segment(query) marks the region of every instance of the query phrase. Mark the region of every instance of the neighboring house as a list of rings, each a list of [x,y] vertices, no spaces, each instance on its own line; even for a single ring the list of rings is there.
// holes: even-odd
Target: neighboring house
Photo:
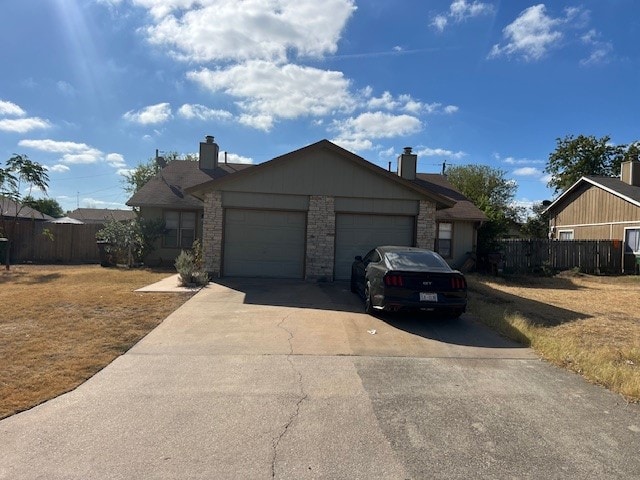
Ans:
[[[621,178],[593,176],[584,176],[558,197],[545,211],[549,213],[550,237],[560,240],[607,239],[624,241],[624,271],[633,271],[636,255],[640,255],[640,161],[624,162],[621,168]]]
[[[374,246],[384,244],[412,245],[439,250],[453,265],[459,265],[475,247],[477,228],[486,217],[440,175],[416,174],[417,157],[408,147],[398,160],[398,174],[385,170],[326,140],[321,141],[258,165],[219,163],[219,149],[210,136],[200,146],[200,162],[172,161],[126,203],[139,209],[142,218],[164,218],[167,232],[149,262],[172,262],[182,248],[189,248],[194,238],[202,238],[207,270],[215,276],[255,276],[333,280],[349,278],[351,263],[356,255],[363,255]]]
[[[68,217],[78,220],[85,224],[105,224],[113,220],[124,222],[136,219],[136,214],[133,210],[111,209],[78,208],[77,208],[68,214]]]
[[[28,206],[17,203],[10,199],[9,198],[0,196],[0,219],[3,221],[12,221],[17,217],[18,222],[31,221],[49,221],[54,220],[54,218],[46,214],[40,212]]]

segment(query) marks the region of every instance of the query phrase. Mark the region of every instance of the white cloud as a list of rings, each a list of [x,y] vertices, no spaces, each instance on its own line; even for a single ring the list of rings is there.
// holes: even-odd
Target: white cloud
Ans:
[[[449,24],[451,20],[456,23],[460,23],[470,18],[472,18],[493,13],[494,9],[492,5],[486,2],[462,0],[454,0],[450,5],[448,12],[444,12],[433,17],[430,25],[441,33]]]
[[[443,111],[447,114],[453,114],[458,112],[459,111],[459,107],[454,105],[448,105],[444,107]]]
[[[515,169],[513,172],[514,175],[519,176],[538,176],[542,174],[542,173],[539,169],[532,167],[520,167],[522,168]]]
[[[498,44],[494,45],[488,58],[498,57],[504,55],[508,56],[517,55],[528,61],[540,59],[563,38],[563,34],[558,28],[567,19],[549,17],[546,13],[545,4],[538,4],[524,10],[514,22],[506,26],[503,30],[503,36],[505,41],[503,45]],[[574,15],[570,11],[566,15]]]
[[[14,132],[19,133],[25,133],[37,129],[46,129],[52,127],[48,120],[42,119],[38,117],[30,117],[32,118],[8,119],[0,119],[0,131]]]
[[[57,141],[49,139],[45,139],[43,140],[20,140],[18,143],[19,146],[30,148],[42,151],[58,153],[74,153],[85,152],[89,150],[96,150],[86,144],[66,141]]]
[[[233,118],[232,114],[226,110],[212,109],[202,105],[196,104],[183,104],[178,110],[178,115],[186,119],[211,120],[229,120]]]
[[[150,43],[168,49],[177,58],[191,62],[266,60],[282,63],[287,61],[289,55],[316,57],[336,52],[341,33],[356,8],[353,0],[269,0],[247,0],[240,2],[222,2],[214,0],[132,0],[138,5],[148,9],[156,22],[144,30]]]
[[[29,148],[46,152],[62,154],[59,160],[59,164],[50,168],[54,171],[68,171],[63,168],[65,165],[88,164],[95,164],[106,161],[110,165],[115,168],[119,168],[124,166],[124,161],[121,155],[113,153],[105,156],[101,151],[84,143],[80,143],[67,141],[58,141],[49,139],[37,140],[31,140],[26,139],[18,141],[18,145],[22,147]]]
[[[304,116],[320,116],[351,109],[355,104],[348,91],[349,82],[341,72],[322,70],[290,64],[280,66],[265,61],[255,61],[244,64],[239,64],[223,70],[214,70],[204,69],[187,73],[188,77],[210,91],[222,91],[238,99],[237,103],[242,111],[240,122],[264,130],[269,130],[278,118],[293,119]]]
[[[138,112],[132,110],[127,112],[123,115],[124,119],[134,123],[146,125],[163,123],[169,120],[172,116],[171,108],[169,103],[158,103],[160,104],[151,105],[137,111]]]
[[[121,168],[127,165],[126,164],[122,155],[117,153],[110,153],[106,155],[105,159],[107,163],[111,166],[115,168]]]
[[[253,159],[251,158],[232,153],[224,152],[220,152],[219,157],[219,162],[224,164],[225,158],[225,153],[227,157],[226,159],[228,163],[253,164]]]
[[[70,97],[74,97],[76,93],[75,88],[69,83],[65,81],[58,81],[56,85],[59,91],[65,95]]]
[[[445,157],[454,159],[458,160],[461,159],[467,155],[466,153],[461,151],[455,152],[450,150],[439,148],[420,147],[414,152],[420,157],[424,156],[427,157]]]
[[[609,62],[610,56],[613,50],[613,46],[611,43],[600,40],[600,35],[596,30],[592,29],[581,36],[582,43],[592,48],[589,56],[581,60],[580,63],[583,66],[601,65]]]
[[[56,164],[51,167],[47,168],[51,171],[61,173],[68,172],[70,169],[71,168],[67,166],[62,164]]]
[[[422,124],[418,118],[406,114],[396,115],[378,111],[379,112],[366,112],[361,114],[356,117],[351,117],[345,120],[334,120],[331,129],[339,133],[333,141],[344,147],[357,151],[371,149],[373,145],[372,139],[390,138],[409,135],[417,132],[421,130]]]
[[[12,102],[0,100],[0,115],[4,115],[15,116],[21,117],[26,115],[26,112],[19,106]]]

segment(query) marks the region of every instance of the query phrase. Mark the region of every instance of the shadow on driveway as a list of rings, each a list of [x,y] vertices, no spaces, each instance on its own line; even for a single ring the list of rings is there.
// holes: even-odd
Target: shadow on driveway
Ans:
[[[296,280],[241,278],[218,278],[214,283],[243,294],[243,304],[297,308],[356,314],[345,317],[343,321],[353,346],[364,341],[367,346],[373,340],[381,347],[387,343],[394,349],[402,348],[401,345],[407,341],[411,344],[417,342],[420,338],[446,344],[472,347],[505,349],[522,348],[526,347],[502,336],[485,326],[473,320],[472,316],[467,314],[456,320],[445,319],[435,314],[382,314],[371,316],[364,314],[364,304],[361,298],[350,291],[349,283],[340,281],[324,283],[307,282]],[[375,336],[366,332],[376,330]]]

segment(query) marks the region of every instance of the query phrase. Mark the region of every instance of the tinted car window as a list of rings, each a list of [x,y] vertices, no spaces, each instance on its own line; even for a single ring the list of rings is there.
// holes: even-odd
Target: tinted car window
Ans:
[[[366,265],[372,262],[378,262],[380,261],[380,257],[379,253],[375,250],[371,250],[364,258],[363,261]]]
[[[405,252],[386,252],[386,258],[391,268],[395,270],[438,270],[449,271],[451,270],[447,263],[438,255],[432,252],[410,251]]]

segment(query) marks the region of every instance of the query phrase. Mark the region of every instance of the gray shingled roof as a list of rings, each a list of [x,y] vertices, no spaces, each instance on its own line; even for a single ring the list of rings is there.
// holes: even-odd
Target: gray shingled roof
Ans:
[[[220,163],[216,170],[201,170],[197,161],[175,160],[170,162],[161,171],[139,190],[127,201],[127,205],[137,207],[145,206],[183,208],[188,209],[203,208],[202,201],[183,191],[187,188],[204,183],[214,178],[218,178],[254,166],[250,164],[230,164]]]
[[[48,221],[53,220],[53,217],[38,211],[28,206],[19,204],[8,198],[0,196],[0,217],[11,218],[15,218],[17,213],[19,219],[26,219],[43,220]]]
[[[427,190],[431,191],[448,198],[456,202],[455,206],[448,208],[440,209],[436,211],[436,219],[440,221],[451,220],[458,220],[481,221],[487,220],[486,215],[448,181],[446,176],[440,174],[426,173],[417,173],[414,183]]]
[[[109,222],[110,220],[123,221],[132,220],[136,218],[135,212],[131,210],[111,209],[77,208],[68,214],[70,218],[79,220],[86,224],[97,224]]]

